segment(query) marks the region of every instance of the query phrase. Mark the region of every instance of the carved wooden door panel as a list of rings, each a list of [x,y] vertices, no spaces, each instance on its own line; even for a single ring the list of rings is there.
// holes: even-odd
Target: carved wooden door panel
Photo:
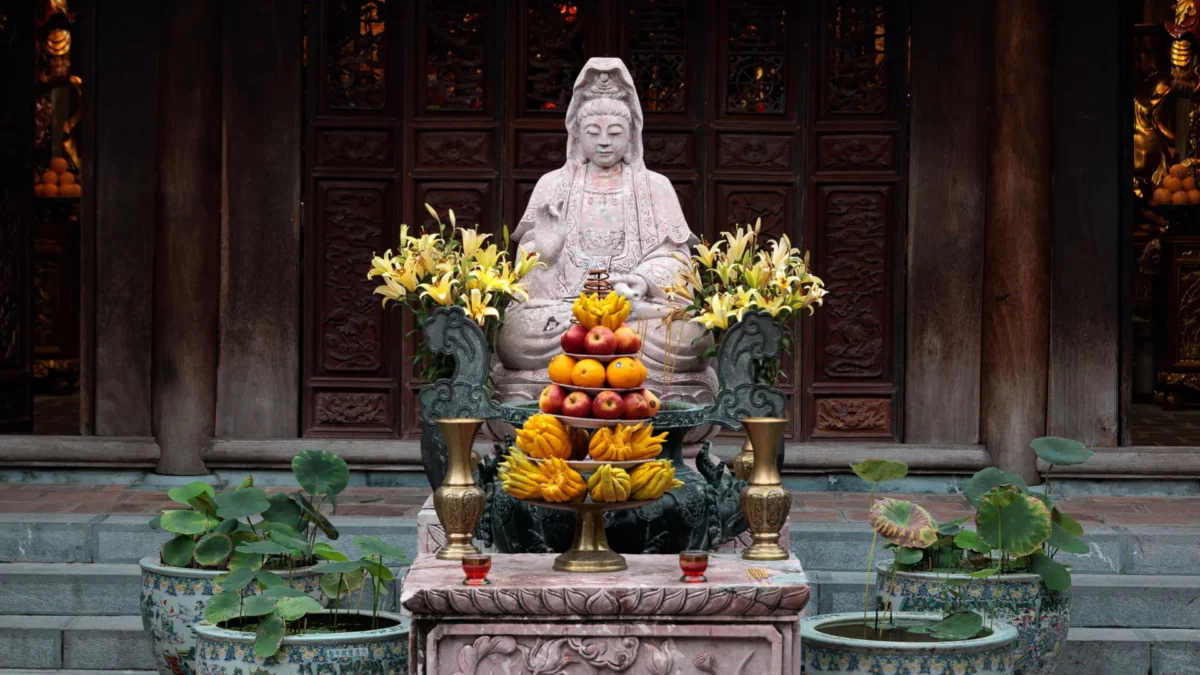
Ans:
[[[34,138],[34,3],[23,0],[2,0],[0,4],[0,99],[0,432],[28,432],[32,430],[31,275],[33,193],[31,173]]]
[[[802,409],[806,435],[815,439],[901,439],[900,385],[902,381],[903,279],[903,246],[907,129],[906,80],[907,3],[897,0],[830,0],[822,4],[813,62],[820,65],[813,73],[812,124],[810,130],[808,222],[812,225],[805,244],[811,249],[817,274],[826,282],[829,295],[825,306],[805,325],[807,342]]]
[[[373,255],[395,246],[400,218],[400,144],[396,129],[405,97],[402,69],[406,40],[403,30],[403,3],[386,0],[314,0],[308,4],[306,111],[305,247],[306,251],[302,417],[305,436],[395,437],[399,432],[399,414],[403,397],[399,381],[402,354],[399,312],[384,311],[365,276]]]

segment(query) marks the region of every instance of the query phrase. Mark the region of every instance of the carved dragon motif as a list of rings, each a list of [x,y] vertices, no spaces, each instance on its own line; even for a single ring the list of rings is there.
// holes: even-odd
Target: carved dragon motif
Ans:
[[[718,352],[718,378],[719,388],[714,405],[706,411],[707,421],[732,430],[741,430],[740,419],[751,417],[781,417],[785,409],[786,397],[777,388],[755,383],[753,379],[753,365],[755,361],[779,357],[783,332],[782,326],[769,315],[762,312],[748,312],[723,337]]]

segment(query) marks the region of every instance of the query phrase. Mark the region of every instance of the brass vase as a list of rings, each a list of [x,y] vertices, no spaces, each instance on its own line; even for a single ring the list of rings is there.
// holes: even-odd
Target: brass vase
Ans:
[[[745,481],[749,479],[754,463],[753,447],[748,432],[740,452],[733,457],[730,463],[732,472],[737,479]]]
[[[740,495],[740,506],[751,530],[753,542],[743,553],[742,557],[747,560],[784,560],[789,558],[789,551],[780,545],[780,531],[785,523],[792,504],[790,493],[782,484],[775,457],[779,443],[788,421],[783,418],[750,418],[741,420],[753,449],[753,463],[748,483]]]
[[[437,424],[447,442],[448,465],[442,485],[434,492],[434,505],[437,516],[446,531],[446,541],[435,556],[443,560],[461,560],[464,554],[481,553],[473,544],[473,533],[482,516],[485,506],[485,492],[476,486],[471,463],[472,445],[483,419],[452,418],[436,420]]]

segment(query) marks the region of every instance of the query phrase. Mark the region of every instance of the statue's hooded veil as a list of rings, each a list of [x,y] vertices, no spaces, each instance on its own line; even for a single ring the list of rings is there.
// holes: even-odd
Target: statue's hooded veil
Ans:
[[[577,77],[566,115],[565,124],[568,132],[567,167],[573,169],[584,164],[576,128],[580,109],[585,103],[598,98],[610,98],[620,100],[628,106],[632,117],[630,146],[625,162],[636,169],[644,168],[641,133],[644,127],[644,118],[639,99],[631,74],[620,58],[590,58]]]

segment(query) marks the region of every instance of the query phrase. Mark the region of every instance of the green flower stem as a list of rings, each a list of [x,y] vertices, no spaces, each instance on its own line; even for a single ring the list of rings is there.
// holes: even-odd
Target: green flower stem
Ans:
[[[873,561],[873,556],[879,532],[875,532],[872,539],[866,571],[864,586],[864,604],[863,609],[864,621],[864,625],[868,625],[870,583],[870,577]],[[872,483],[872,487],[868,499],[868,509],[874,504],[874,495],[878,487],[878,483]]]

